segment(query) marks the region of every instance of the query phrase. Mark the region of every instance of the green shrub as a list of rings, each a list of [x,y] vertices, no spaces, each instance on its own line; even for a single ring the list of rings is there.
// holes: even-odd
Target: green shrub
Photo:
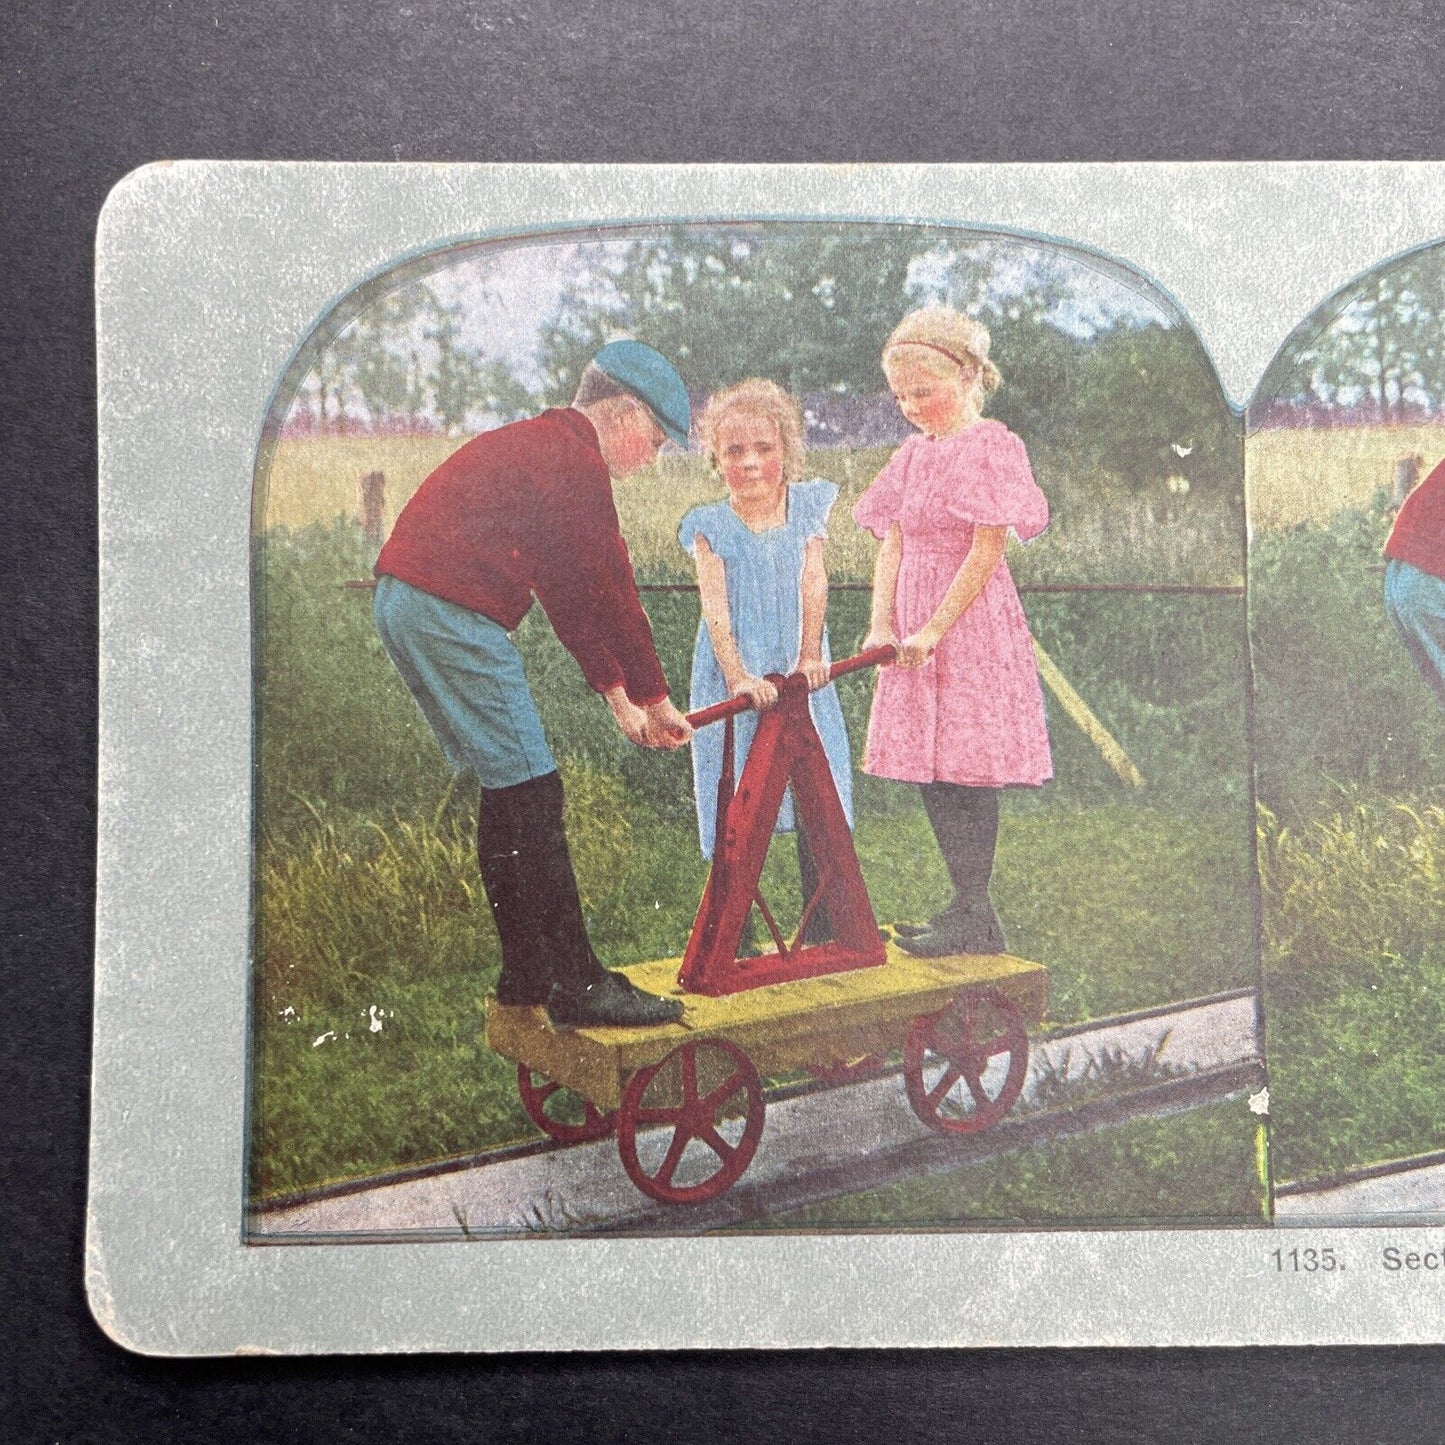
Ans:
[[[316,1004],[357,1003],[391,983],[473,972],[489,980],[499,963],[496,938],[476,871],[474,811],[450,808],[448,796],[430,819],[394,818],[388,826],[337,810],[310,807],[312,826],[290,841],[265,840],[259,858],[257,948],[262,996],[269,1014]],[[620,887],[630,865],[632,834],[622,788],[616,780],[569,764],[564,767],[567,824],[583,906],[593,906]]]
[[[258,626],[257,795],[259,824],[268,833],[284,836],[310,826],[303,798],[338,810],[382,818],[430,808],[451,782],[445,759],[374,634],[368,592],[340,586],[367,573],[366,545],[354,525],[342,523],[267,533],[258,547]],[[1030,621],[1043,646],[1142,770],[1151,794],[1205,806],[1242,804],[1247,786],[1244,733],[1244,639],[1234,598],[1080,595],[1028,597]],[[546,731],[560,760],[622,779],[627,793],[664,819],[681,822],[693,814],[692,779],[687,751],[665,754],[635,749],[624,740],[538,608],[531,609],[516,637]],[[1057,778],[1049,797],[1086,801],[1116,800],[1121,787],[1088,741],[1051,701],[1051,727]],[[685,701],[699,614],[695,593],[649,593],[644,600],[675,699]],[[834,590],[828,621],[836,657],[854,652],[868,629],[869,594]],[[838,684],[856,765],[861,762],[873,689],[872,674],[862,672]],[[894,816],[907,806],[903,789],[860,776],[856,795],[860,814]]]
[[[1292,825],[1313,816],[1323,779],[1394,794],[1445,784],[1445,716],[1391,628],[1382,605],[1381,550],[1390,525],[1383,492],[1369,510],[1340,513],[1327,527],[1303,526],[1255,537],[1250,564],[1250,623],[1255,675],[1255,738],[1259,798]]]
[[[370,591],[344,589],[342,583],[369,575],[366,539],[352,523],[341,520],[329,526],[313,525],[299,531],[273,530],[257,541],[255,578],[256,652],[256,720],[255,767],[258,825],[279,837],[310,826],[304,798],[329,809],[381,818],[434,805],[450,784],[450,771],[425,722],[384,651],[372,620]]]
[[[1445,1051],[1445,948],[1438,943],[1421,958],[1358,955],[1297,970],[1272,966],[1267,970],[1266,1000],[1271,1103],[1271,1160],[1275,1180],[1317,1178],[1338,1171],[1445,1148]]]
[[[1268,961],[1278,970],[1295,970],[1382,956],[1419,958],[1445,938],[1445,808],[1364,796],[1354,790],[1341,792],[1334,809],[1295,831],[1266,809],[1260,809],[1259,850],[1264,936]]]

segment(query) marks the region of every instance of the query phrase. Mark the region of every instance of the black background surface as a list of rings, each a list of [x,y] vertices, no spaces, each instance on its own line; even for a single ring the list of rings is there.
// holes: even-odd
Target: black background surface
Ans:
[[[0,712],[6,742],[0,895],[5,907],[0,1052],[3,1139],[0,1436],[21,1441],[705,1440],[870,1441],[1436,1441],[1445,1436],[1441,1354],[1435,1350],[823,1353],[164,1362],[133,1357],[110,1344],[89,1319],[82,1286],[92,936],[96,704],[95,455],[92,248],[95,219],[107,190],[132,167],[157,158],[564,161],[997,161],[1127,159],[1440,159],[1445,152],[1437,11],[1420,0],[1352,3],[1095,3],[992,0],[737,4],[435,3],[41,4],[12,0],[0,17],[4,440],[0,453]]]

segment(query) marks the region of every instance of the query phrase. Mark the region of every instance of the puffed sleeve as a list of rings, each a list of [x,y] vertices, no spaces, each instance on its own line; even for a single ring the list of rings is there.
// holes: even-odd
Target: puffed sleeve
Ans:
[[[791,521],[796,533],[806,539],[827,537],[830,512],[840,491],[835,484],[825,479],[816,479],[811,481],[793,484],[791,488]]]
[[[968,453],[957,470],[957,483],[947,504],[949,515],[977,526],[1010,526],[1021,541],[1029,541],[1043,532],[1049,521],[1048,501],[1034,478],[1023,441],[1000,423],[986,423],[975,429],[978,436],[968,435]]]
[[[719,504],[705,504],[692,509],[684,516],[679,529],[679,542],[683,550],[690,556],[696,557],[696,541],[700,536],[715,553],[721,554],[724,549],[725,531],[721,524],[722,520]]]
[[[852,510],[854,520],[880,540],[885,539],[892,526],[900,522],[908,459],[915,439],[911,437],[902,443],[868,488],[859,498]]]

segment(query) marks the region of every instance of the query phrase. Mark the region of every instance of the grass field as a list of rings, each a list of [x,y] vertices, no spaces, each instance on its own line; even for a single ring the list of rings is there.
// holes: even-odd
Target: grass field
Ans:
[[[1027,547],[1011,543],[1010,564],[1020,582],[1107,582],[1233,585],[1242,581],[1243,521],[1237,498],[1197,495],[1162,506],[1160,498],[1110,487],[1098,478],[1074,475],[1066,461],[1037,455],[1033,463],[1054,515],[1048,532]],[[388,526],[430,470],[462,443],[463,438],[423,437],[285,439],[276,444],[265,485],[257,500],[257,529],[298,528],[356,515],[358,478],[374,470],[385,472]],[[693,581],[691,563],[677,543],[678,522],[691,507],[723,496],[725,491],[700,456],[665,455],[654,469],[615,486],[618,511],[639,579],[652,582]],[[877,543],[851,521],[850,507],[889,458],[890,448],[820,450],[808,454],[808,475],[829,478],[841,488],[830,526],[828,567],[834,581],[868,581]]]
[[[496,983],[498,948],[471,866],[471,813],[463,806],[437,826],[394,822],[383,828],[357,818],[311,827],[290,843],[267,845],[262,856],[253,1120],[253,1186],[259,1194],[280,1191],[535,1137],[517,1099],[513,1067],[488,1051],[480,1035],[483,999]],[[1184,817],[1119,803],[1113,807],[1008,813],[1003,822],[995,895],[1015,952],[1049,964],[1054,1021],[1067,1022],[1248,984],[1254,976],[1246,836],[1227,814]],[[624,829],[615,828],[616,784],[570,772],[570,819],[593,940],[612,965],[677,955],[686,939],[706,872],[690,824],[661,820],[636,801],[627,806]],[[904,814],[859,822],[858,847],[877,913],[883,919],[926,917],[947,897],[946,877],[921,808],[914,802]],[[764,892],[790,923],[800,908],[791,839],[776,840],[764,878]]]
[[[1251,525],[1257,530],[1284,528],[1306,522],[1325,523],[1345,509],[1365,507],[1378,489],[1391,487],[1395,459],[1413,451],[1423,458],[1422,476],[1445,456],[1445,425],[1347,428],[1281,428],[1255,432],[1246,442],[1245,461]]]
[[[883,1217],[897,1227],[929,1228],[963,1224],[1051,1226],[1105,1222],[1118,1226],[1164,1220],[1174,1223],[1259,1220],[1265,1196],[1255,1166],[1255,1127],[1243,1100],[1233,1100],[1167,1118],[1141,1119],[1083,1138],[1067,1139],[950,1172],[911,1180],[829,1202],[771,1220],[759,1228],[864,1227]]]
[[[1445,1097],[1441,1007],[1445,936],[1445,716],[1385,619],[1379,562],[1392,517],[1384,495],[1395,455],[1414,446],[1430,465],[1445,445],[1445,429],[1274,432],[1255,440],[1278,467],[1291,458],[1297,480],[1315,467],[1316,492],[1277,488],[1288,529],[1256,532],[1251,551],[1250,615],[1255,683],[1255,762],[1261,809],[1260,848],[1267,1040],[1272,1096],[1271,1152],[1276,1179],[1307,1178],[1442,1147]]]
[[[351,517],[356,514],[358,478],[376,469],[386,474],[388,510],[393,517],[429,472],[462,443],[460,438],[417,435],[392,437],[346,437],[315,439],[283,439],[274,444],[264,485],[258,490],[256,529],[261,534],[277,526],[298,529],[314,522],[328,522],[339,516]]]
[[[1010,561],[1021,580],[1237,581],[1239,546],[1233,514],[1220,503],[1201,502],[1169,520],[1157,520],[1149,499],[1123,494],[1104,497],[1044,458],[1034,460],[1055,512],[1054,527],[1031,549],[1014,548]],[[1244,448],[1251,523],[1257,531],[1328,521],[1343,510],[1367,505],[1377,490],[1391,485],[1396,457],[1415,451],[1427,470],[1445,457],[1445,425],[1353,428],[1280,428],[1253,433]],[[460,444],[460,437],[285,439],[275,449],[258,517],[261,527],[299,527],[356,513],[358,477],[375,469],[387,474],[388,511],[393,518],[430,470]],[[616,500],[639,573],[654,581],[687,577],[687,563],[676,544],[676,524],[688,508],[723,494],[700,457],[668,456],[650,473],[618,486]],[[835,579],[867,580],[874,546],[847,518],[847,509],[887,459],[888,448],[817,451],[809,456],[809,472],[836,481],[842,492],[830,539],[830,569]]]
[[[478,913],[466,792],[446,797],[445,767],[373,636],[363,595],[336,590],[367,565],[354,527],[270,531],[261,550],[260,848],[253,1187],[268,1193],[525,1136],[510,1070],[479,1041],[480,1004],[495,977],[495,938]],[[1251,582],[1258,782],[1289,832],[1263,834],[1275,1174],[1300,1176],[1442,1145],[1440,813],[1445,721],[1381,620],[1374,564],[1389,519],[1376,502],[1400,453],[1417,449],[1429,467],[1445,452],[1445,428],[1260,432],[1246,449],[1257,535]],[[1125,795],[1075,729],[1055,716],[1056,784],[1009,800],[996,892],[1015,948],[1052,968],[1056,1019],[1081,1019],[1254,979],[1238,602],[1232,598],[1028,597],[1033,629],[1140,765],[1150,787]],[[675,952],[701,888],[685,759],[644,757],[620,745],[544,621],[534,614],[518,635],[549,731],[562,741],[593,934],[613,963]],[[1103,1198],[1120,1218],[1253,1212],[1252,1142],[1227,1112],[1205,1113],[997,1162],[950,1183],[838,1210],[834,1222],[948,1218],[1064,1220]],[[1076,480],[1039,466],[1057,518],[1048,539],[1014,561],[1020,580],[1227,580],[1238,571],[1238,515],[1219,501],[1158,523],[1141,497],[1118,497],[1109,513]],[[397,506],[456,440],[282,442],[263,515],[291,526],[353,513],[357,475],[381,467]],[[858,844],[880,917],[909,917],[934,907],[945,884],[925,823],[908,791],[862,782]],[[685,508],[719,493],[697,458],[672,458],[617,494],[639,575],[654,581],[688,577],[674,528]],[[695,598],[652,594],[647,601],[669,676],[682,681],[696,618]],[[812,469],[839,481],[845,505],[871,480],[885,452],[817,453]],[[867,578],[872,546],[838,507],[830,556],[835,579]],[[861,635],[867,597],[839,592],[829,610],[837,650]],[[866,680],[843,697],[856,750],[868,704]],[[772,884],[790,900],[792,863],[770,862]],[[599,829],[595,816],[621,807],[627,827]]]
[[[270,530],[258,550],[258,851],[251,1173],[256,1192],[273,1193],[531,1137],[510,1069],[481,1042],[481,1003],[495,982],[498,953],[472,859],[475,787],[450,788],[442,758],[374,635],[367,595],[337,585],[364,572],[366,547],[354,525]],[[1255,975],[1242,683],[1242,609],[1238,598],[1056,595],[1027,599],[1040,638],[1146,773],[1146,789],[1126,791],[1067,719],[1053,717],[1057,782],[1007,799],[995,893],[1015,950],[1051,967],[1054,1018],[1069,1021],[1250,983]],[[623,744],[538,609],[517,632],[531,682],[568,779],[569,825],[593,940],[610,963],[675,955],[684,942],[703,883],[686,756],[645,754]],[[860,779],[857,845],[880,918],[925,917],[947,899],[947,881],[914,789]],[[679,691],[684,688],[698,608],[693,594],[650,594],[646,600],[663,663]],[[851,647],[866,625],[866,594],[836,593],[829,606],[835,649]],[[765,886],[787,920],[798,908],[791,840],[778,841]],[[862,746],[871,683],[859,677],[841,689],[855,752]],[[672,523],[634,521],[634,551],[672,545]],[[1123,1213],[1146,1217],[1161,1186],[1145,1181]],[[866,486],[878,459],[854,454],[849,489]],[[1233,1174],[1199,1199],[1234,1198],[1241,1179]]]
[[[262,530],[282,526],[294,529],[356,514],[358,478],[374,469],[386,473],[387,524],[402,508],[427,474],[464,441],[459,437],[406,437],[289,439],[277,443],[259,512]],[[677,526],[688,509],[726,494],[701,458],[666,454],[653,469],[614,487],[619,513],[638,570],[653,580],[689,580],[691,565],[677,544]],[[810,456],[810,474],[825,476],[839,484],[842,494],[835,516],[831,564],[835,576],[868,577],[874,549],[869,538],[845,519],[846,510],[887,460],[889,448],[866,451],[833,451]]]
[[[1445,802],[1426,805],[1349,789],[1320,804],[1317,818],[1295,831],[1264,814],[1261,835],[1267,1026],[1273,1104],[1272,1139],[1276,1178],[1305,1178],[1445,1147],[1445,1052]]]

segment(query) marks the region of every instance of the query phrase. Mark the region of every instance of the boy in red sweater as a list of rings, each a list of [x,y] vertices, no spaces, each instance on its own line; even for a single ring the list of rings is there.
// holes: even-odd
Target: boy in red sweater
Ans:
[[[1441,705],[1445,707],[1445,462],[1441,463],[1418,485],[1401,506],[1385,548],[1386,559],[1385,596],[1386,611],[1416,665],[1434,691]]]
[[[584,371],[573,405],[481,434],[461,447],[426,478],[402,512],[378,559],[374,612],[381,639],[455,770],[475,772],[481,783],[477,858],[502,945],[497,1001],[513,1006],[545,1006],[555,1026],[635,1025],[674,1021],[681,1013],[680,1001],[649,995],[601,965],[590,947],[562,821],[562,785],[510,635],[535,598],[630,742],[665,750],[686,744],[691,729],[671,702],[620,530],[610,482],[650,466],[667,436],[685,446],[691,421],[687,393],[679,375],[658,352],[631,340],[605,345]]]

